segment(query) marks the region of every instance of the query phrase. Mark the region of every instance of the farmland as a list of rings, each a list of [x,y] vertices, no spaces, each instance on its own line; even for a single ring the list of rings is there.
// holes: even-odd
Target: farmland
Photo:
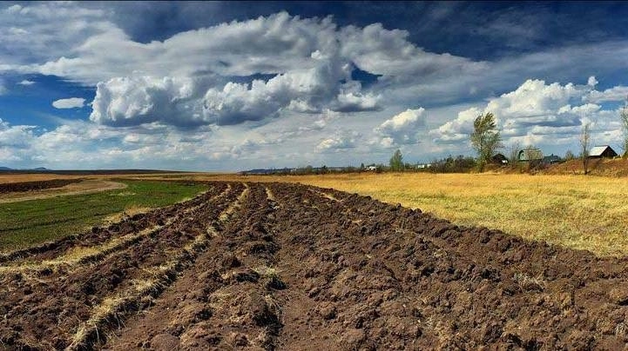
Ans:
[[[191,197],[203,190],[206,186],[171,182],[158,182],[125,180],[116,183],[122,185],[121,189],[110,191],[82,194],[61,196],[61,191],[52,189],[54,196],[24,201],[3,203],[0,199],[0,251],[22,248],[48,241],[57,239],[83,231],[92,226],[101,224],[107,218],[122,212],[136,212],[141,209],[160,207]],[[42,196],[40,192],[28,193],[11,193],[3,196],[19,200],[19,196]],[[6,183],[5,187],[13,186],[31,183]]]
[[[392,204],[400,203],[405,207],[419,209],[462,226],[482,226],[503,231],[526,239],[542,241],[575,249],[592,251],[598,255],[619,257],[628,255],[628,203],[624,200],[628,191],[628,183],[625,178],[575,175],[542,175],[486,173],[480,174],[382,173],[356,173],[301,176],[249,176],[243,177],[219,175],[179,175],[172,179],[257,181],[264,182],[294,182],[336,189],[368,196]]]
[[[576,249],[588,250],[604,256],[628,256],[628,203],[625,199],[628,189],[628,182],[621,178],[558,175],[494,174],[391,174],[335,175],[298,179],[304,183],[368,195],[389,203],[400,203],[404,206],[430,212],[441,218],[445,218],[458,225],[471,226],[483,226],[504,231],[527,239],[543,241]]]
[[[418,211],[335,190],[287,183],[209,182],[208,191],[184,202],[125,218],[111,225],[98,227],[78,235],[1,256],[0,289],[0,341],[8,348],[63,349],[232,349],[388,349],[477,348],[481,346],[536,349],[587,348],[618,349],[627,342],[628,270],[625,259],[599,258],[590,253],[527,241],[489,229],[463,228]]]

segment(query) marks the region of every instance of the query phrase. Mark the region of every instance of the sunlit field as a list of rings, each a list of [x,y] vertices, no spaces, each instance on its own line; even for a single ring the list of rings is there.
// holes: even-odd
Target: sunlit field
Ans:
[[[168,182],[134,181],[123,181],[128,187],[121,189],[88,194],[61,196],[11,203],[0,203],[0,252],[19,249],[79,233],[88,229],[92,226],[101,225],[109,218],[118,219],[121,212],[130,213],[139,209],[145,211],[151,208],[163,207],[194,196],[208,187],[201,185],[191,185]]]
[[[159,180],[213,180],[279,182],[296,182],[368,195],[385,202],[394,203],[432,213],[438,217],[447,219],[458,225],[471,226],[484,226],[534,240],[539,240],[572,248],[589,250],[601,256],[623,256],[628,254],[628,182],[625,178],[573,175],[486,174],[374,173],[298,176],[241,176],[230,174],[189,173],[161,175],[133,175],[126,178]]]
[[[554,175],[544,176],[493,174],[390,174],[362,174],[288,177],[278,180],[288,180],[368,195],[383,201],[420,209],[460,225],[471,226],[484,226],[505,231],[529,239],[540,240],[577,249],[586,249],[603,256],[619,256],[628,254],[628,180],[618,178]]]
[[[296,182],[368,195],[385,202],[395,203],[433,213],[437,217],[447,219],[458,225],[471,226],[484,226],[534,240],[539,240],[572,248],[589,250],[601,256],[623,256],[628,254],[628,182],[625,178],[575,175],[542,175],[489,173],[479,174],[386,173],[380,174],[371,173],[298,176],[245,176],[196,173],[192,174],[171,175],[167,178],[178,179],[276,182]],[[153,174],[152,179],[165,178]]]

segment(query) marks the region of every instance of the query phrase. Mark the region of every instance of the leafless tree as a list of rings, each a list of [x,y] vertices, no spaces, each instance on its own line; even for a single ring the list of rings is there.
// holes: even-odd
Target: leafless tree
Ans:
[[[625,158],[628,154],[628,100],[624,103],[624,107],[620,110],[620,118],[622,127],[623,137],[622,143],[623,153],[623,157]]]
[[[519,142],[515,142],[510,145],[509,149],[509,161],[512,167],[513,167],[518,164],[519,158],[519,152],[522,150]]]
[[[583,165],[584,175],[588,174],[589,155],[590,149],[590,123],[585,123],[583,125],[580,137],[581,154]]]
[[[575,157],[572,151],[571,150],[567,150],[567,152],[565,154],[564,159],[567,161],[573,160]]]

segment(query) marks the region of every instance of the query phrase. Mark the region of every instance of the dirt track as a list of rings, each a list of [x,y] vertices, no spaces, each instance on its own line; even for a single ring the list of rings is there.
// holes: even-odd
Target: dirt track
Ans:
[[[459,349],[623,349],[628,341],[628,260],[599,259],[588,253],[532,243],[488,229],[461,228],[423,213],[332,190],[290,184],[214,183],[207,193],[182,204],[125,219],[120,223],[35,248],[0,256],[0,341],[6,348],[63,349],[160,349],[164,350],[255,349],[318,350]]]

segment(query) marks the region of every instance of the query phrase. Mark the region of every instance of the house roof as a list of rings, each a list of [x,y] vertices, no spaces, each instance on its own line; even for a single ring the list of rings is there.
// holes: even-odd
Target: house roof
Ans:
[[[611,147],[608,145],[603,145],[601,146],[596,146],[591,149],[589,153],[589,156],[601,156],[606,149]],[[611,149],[612,151],[612,148]]]
[[[546,164],[551,164],[558,163],[562,162],[562,158],[559,156],[552,154],[553,155],[545,156],[543,157],[542,162]]]

